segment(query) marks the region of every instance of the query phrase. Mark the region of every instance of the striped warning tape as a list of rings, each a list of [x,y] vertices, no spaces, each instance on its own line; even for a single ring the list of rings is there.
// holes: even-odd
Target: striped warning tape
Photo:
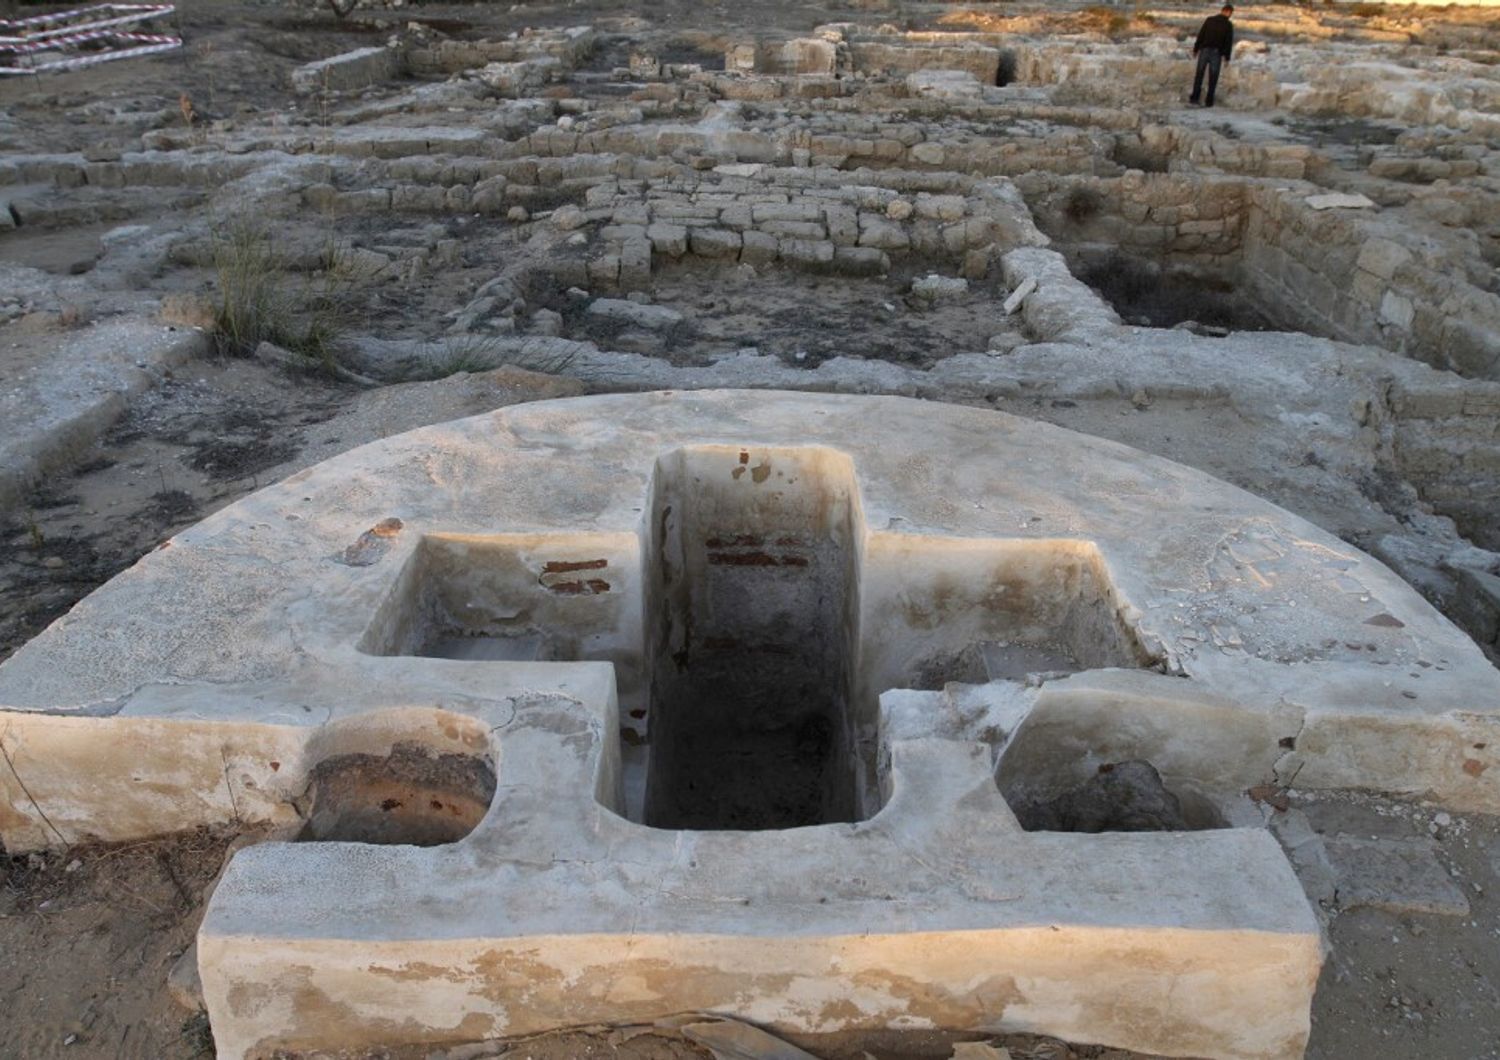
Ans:
[[[182,46],[181,37],[173,35],[146,33],[123,28],[174,13],[176,4],[134,4],[104,3],[24,19],[0,20],[0,76],[27,74],[50,70],[75,69],[117,59],[165,52]],[[66,54],[40,61],[35,57],[42,52],[65,52],[86,45],[100,46],[71,56]]]
[[[24,54],[40,51],[57,49],[99,40],[109,40],[159,44],[181,44],[181,39],[174,35],[150,34],[122,31],[114,29],[93,29],[61,37],[54,37],[41,40],[24,40],[13,43],[0,39],[0,53],[9,52]]]
[[[114,60],[165,52],[181,47],[182,42],[174,38],[171,43],[145,44],[135,47],[100,52],[79,56],[63,58],[24,66],[0,65],[0,76],[30,75],[43,72],[76,69]]]
[[[172,13],[175,9],[175,4],[128,4],[104,3],[62,12],[14,20],[0,19],[0,31],[20,31],[32,35],[31,30],[36,29],[45,32],[48,27],[63,27],[80,19],[89,19],[87,26],[96,27],[149,19]],[[116,17],[102,18],[106,13]]]

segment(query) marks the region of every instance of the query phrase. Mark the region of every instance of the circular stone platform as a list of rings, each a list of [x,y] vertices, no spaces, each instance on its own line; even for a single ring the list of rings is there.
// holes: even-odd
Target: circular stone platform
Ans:
[[[1500,677],[1470,641],[1384,566],[1293,515],[1201,473],[1109,442],[1001,414],[903,399],[758,392],[620,395],[533,404],[420,430],[351,451],[238,502],[167,542],[0,666],[0,727],[16,773],[0,777],[0,834],[11,851],[88,837],[120,839],[227,820],[279,822],[308,842],[251,847],[233,860],[200,932],[200,967],[220,1053],[479,1037],[694,1009],[721,1010],[797,1031],[899,1026],[1017,1028],[1150,1051],[1218,1057],[1300,1056],[1320,953],[1316,924],[1277,845],[1262,829],[1225,827],[1240,793],[1259,784],[1376,789],[1494,812]],[[1183,815],[1166,835],[1024,832],[1014,810],[1058,797],[1120,761],[1149,761]]]

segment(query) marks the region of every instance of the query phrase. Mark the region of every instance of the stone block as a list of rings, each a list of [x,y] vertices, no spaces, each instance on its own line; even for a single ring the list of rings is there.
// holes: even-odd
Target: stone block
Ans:
[[[916,163],[933,166],[940,166],[944,164],[946,155],[943,145],[937,143],[923,142],[910,148],[909,153],[911,160]]]
[[[743,263],[754,265],[766,264],[777,260],[779,253],[779,241],[773,236],[751,229],[742,233],[742,245],[740,259]]]
[[[758,229],[770,235],[780,238],[787,238],[807,240],[821,240],[827,237],[827,232],[822,223],[794,221],[767,221],[757,225]]]
[[[859,236],[858,212],[853,205],[829,205],[824,207],[824,216],[828,237],[836,246],[853,246],[857,244]]]
[[[1414,318],[1415,308],[1410,298],[1396,292],[1388,290],[1382,296],[1379,309],[1379,319],[1381,323],[1402,330],[1409,328]]]
[[[325,91],[346,91],[362,89],[396,77],[402,70],[402,53],[394,47],[368,47],[323,59],[296,68],[289,74],[294,91],[302,95]]]
[[[587,274],[590,284],[610,289],[618,286],[620,270],[620,256],[616,253],[602,255],[589,261],[587,265]]]
[[[1429,839],[1362,838],[1339,834],[1325,837],[1325,849],[1337,879],[1337,902],[1346,909],[1368,906],[1398,913],[1423,913],[1467,917],[1470,911],[1469,902],[1447,871],[1438,856],[1437,844]]]
[[[1357,267],[1385,280],[1390,280],[1405,263],[1411,260],[1411,252],[1399,244],[1391,240],[1377,237],[1366,240],[1360,249],[1356,262]]]
[[[891,251],[906,250],[910,245],[910,237],[906,228],[895,222],[862,214],[860,221],[860,233],[857,245]]]
[[[586,311],[588,315],[603,319],[625,323],[647,330],[663,330],[681,323],[683,319],[682,314],[668,307],[635,302],[624,299],[599,298],[592,302]]]
[[[953,300],[964,297],[968,291],[968,281],[958,277],[946,277],[932,273],[912,281],[911,296],[915,299],[928,303],[934,303]]]
[[[470,199],[470,207],[474,212],[489,215],[497,215],[507,212],[505,192],[508,182],[504,176],[494,176],[482,180],[474,185]]]
[[[818,222],[822,220],[823,206],[817,201],[798,200],[784,203],[757,203],[752,208],[753,221],[758,226],[774,221],[809,222]]]
[[[962,196],[952,195],[937,195],[919,194],[915,203],[915,213],[920,218],[945,221],[955,221],[963,218],[966,211],[966,202]]]
[[[688,230],[685,226],[656,221],[646,228],[646,235],[655,251],[674,258],[682,256],[688,249]]]
[[[692,228],[689,237],[689,246],[694,255],[711,258],[733,258],[738,256],[742,245],[742,238],[740,233],[718,228]]]
[[[619,282],[622,288],[628,291],[640,290],[649,286],[651,279],[652,245],[649,239],[644,234],[625,239],[620,249],[620,275]]]
[[[854,276],[881,276],[889,272],[890,262],[885,252],[871,247],[836,246],[834,250],[833,263],[834,272]]]
[[[720,208],[719,223],[725,227],[741,231],[751,226],[753,222],[753,217],[751,205],[746,203],[736,203]]]
[[[835,256],[835,247],[831,242],[792,238],[779,238],[778,243],[780,257],[789,263],[805,268],[820,269],[831,265]]]

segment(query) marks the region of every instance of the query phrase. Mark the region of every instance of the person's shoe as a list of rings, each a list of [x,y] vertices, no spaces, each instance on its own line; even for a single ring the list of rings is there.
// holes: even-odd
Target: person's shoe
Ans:
[[[1187,101],[1188,105],[1196,107],[1201,105],[1198,99],[1190,97]]]

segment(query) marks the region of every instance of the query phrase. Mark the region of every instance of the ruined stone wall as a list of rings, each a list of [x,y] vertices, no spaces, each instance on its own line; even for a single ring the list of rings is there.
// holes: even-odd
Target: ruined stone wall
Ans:
[[[699,177],[602,183],[589,190],[579,223],[598,222],[602,253],[590,250],[591,260],[557,263],[561,280],[632,290],[646,287],[653,264],[689,256],[724,264],[763,265],[778,262],[792,268],[852,275],[880,275],[890,270],[893,257],[950,262],[971,278],[985,275],[998,253],[1039,240],[1018,194],[1004,182],[972,182],[966,195],[912,189],[924,183],[920,173],[907,182],[899,171],[883,171],[886,182],[856,183],[837,170],[778,169],[757,164],[736,164]]]
[[[1135,171],[1113,178],[1053,179],[1041,174],[1017,180],[1043,231],[1066,247],[1113,248],[1130,256],[1166,265],[1193,264],[1217,273],[1236,270],[1249,207],[1245,182],[1232,179],[1205,179]]]
[[[1053,86],[1056,101],[1117,106],[1123,98],[1139,104],[1180,104],[1193,76],[1189,49],[1166,41],[1149,41],[1132,48],[1115,45],[1079,43],[1033,44],[1016,50],[1016,84]],[[1222,81],[1223,105],[1238,109],[1251,109],[1273,105],[1279,89],[1275,75],[1256,57],[1245,55],[1233,64],[1232,76]]]
[[[1418,379],[1403,379],[1393,384],[1387,397],[1392,415],[1392,453],[1396,469],[1435,510],[1453,519],[1463,534],[1485,549],[1500,549],[1500,526],[1494,521],[1494,499],[1500,496],[1500,384],[1469,380],[1457,385],[1450,378],[1424,376]]]
[[[1269,185],[1253,185],[1249,195],[1251,207],[1244,237],[1242,280],[1260,304],[1279,314],[1284,325],[1353,342],[1378,345],[1473,378],[1500,378],[1500,296],[1479,289],[1379,230],[1372,219],[1345,211],[1318,211],[1307,205],[1305,196],[1285,193]]]

